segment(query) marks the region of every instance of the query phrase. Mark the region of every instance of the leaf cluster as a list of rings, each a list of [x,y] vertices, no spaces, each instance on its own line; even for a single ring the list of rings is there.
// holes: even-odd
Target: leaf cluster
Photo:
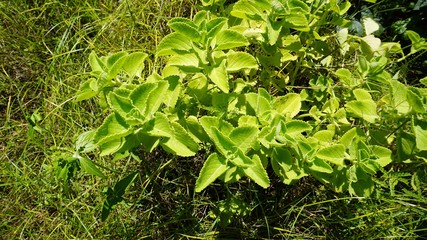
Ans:
[[[167,57],[166,65],[159,73],[155,72],[145,79],[141,74],[147,54],[139,52],[129,53],[121,52],[101,57],[92,52],[89,59],[92,69],[91,78],[82,83],[76,101],[98,96],[102,107],[108,114],[101,125],[92,133],[91,144],[98,146],[100,155],[128,153],[138,147],[149,153],[158,146],[177,156],[194,156],[201,147],[213,146],[213,152],[208,156],[196,182],[195,191],[200,192],[218,179],[229,185],[246,177],[263,188],[270,187],[270,179],[266,169],[271,168],[284,184],[291,184],[306,176],[313,176],[335,191],[366,197],[374,193],[376,175],[401,163],[425,166],[427,159],[427,123],[426,119],[427,101],[427,80],[422,78],[416,87],[402,83],[399,72],[390,72],[409,56],[427,50],[427,42],[415,32],[407,32],[412,43],[410,53],[405,55],[398,42],[383,42],[374,35],[380,26],[372,19],[364,19],[362,36],[350,34],[351,21],[345,18],[351,5],[350,1],[252,0],[240,0],[231,6],[229,12],[220,16],[214,12],[203,10],[194,15],[193,19],[173,18],[167,24],[174,31],[161,40],[156,51],[156,57]],[[94,165],[84,159],[81,166],[93,175],[101,175]],[[203,1],[207,7],[216,1]]]

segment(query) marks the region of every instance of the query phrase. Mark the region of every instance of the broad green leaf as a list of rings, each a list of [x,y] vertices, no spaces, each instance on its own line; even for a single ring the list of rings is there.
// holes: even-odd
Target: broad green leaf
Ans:
[[[141,113],[142,114],[146,112],[148,97],[149,99],[150,94],[157,86],[157,84],[153,83],[144,83],[132,91],[129,97],[131,100],[133,104]]]
[[[244,115],[239,118],[238,123],[239,126],[252,126],[258,128],[259,126],[259,124],[257,118],[254,116],[246,115]]]
[[[244,174],[254,181],[260,186],[264,188],[265,188],[269,187],[270,183],[270,181],[266,171],[264,168],[258,155],[254,155],[252,159],[254,163],[251,167],[243,169]]]
[[[335,97],[333,97],[326,101],[322,107],[322,112],[325,113],[333,115],[338,109],[339,107],[339,100]]]
[[[258,130],[256,127],[246,126],[244,127],[238,127],[232,130],[229,137],[234,142],[237,147],[245,153],[251,148],[256,141],[257,140]]]
[[[254,164],[253,160],[250,157],[246,156],[244,152],[236,147],[233,147],[233,150],[229,152],[228,156],[227,157],[227,161],[231,162],[234,165],[240,168],[242,168],[244,169],[252,167]]]
[[[229,84],[228,75],[226,69],[226,60],[223,60],[218,66],[214,67],[208,72],[208,76],[211,81],[222,91],[226,93],[230,92],[229,91]]]
[[[117,52],[108,56],[107,57],[107,61],[106,63],[109,70],[111,71],[111,70],[121,59],[127,55],[127,53],[125,52]]]
[[[368,57],[368,59],[372,58],[374,52],[380,49],[381,44],[381,40],[378,38],[372,35],[370,35],[362,38],[360,43],[360,47],[363,54]]]
[[[256,60],[251,54],[244,52],[239,52],[229,51],[227,54],[227,66],[226,68],[228,73],[237,72],[246,69],[258,69],[258,64]]]
[[[313,158],[316,153],[316,150],[319,149],[318,144],[317,142],[311,142],[304,138],[300,138],[300,140],[296,141],[292,139],[289,140],[296,142],[292,144],[297,147],[293,147],[298,150],[299,155],[300,159],[307,161],[312,161]]]
[[[140,142],[146,152],[152,152],[160,143],[160,139],[162,138],[152,136],[147,133],[146,132],[141,130],[137,134],[136,142]]]
[[[215,145],[218,151],[224,156],[228,158],[232,156],[229,155],[234,153],[237,147],[235,143],[227,136],[220,132],[217,127],[212,126],[211,128],[212,136],[211,138]]]
[[[295,93],[288,93],[287,95],[278,97],[274,100],[273,104],[273,108],[280,114],[286,116],[288,116],[292,118],[296,116],[299,112],[301,108],[301,98],[299,94]]]
[[[164,101],[163,101],[166,105],[168,107],[175,107],[176,104],[180,95],[182,88],[182,84],[180,81],[179,76],[170,76],[165,79],[168,81],[168,88],[166,93],[164,97]]]
[[[267,18],[267,29],[268,43],[271,45],[275,45],[279,37],[283,26],[282,22],[274,20],[270,18]]]
[[[416,140],[415,135],[404,131],[400,131],[396,138],[397,142],[396,141],[398,160],[403,161],[408,159],[417,151],[416,148]]]
[[[246,46],[250,44],[249,43],[247,39],[241,34],[235,31],[226,29],[228,30],[223,30],[218,33],[215,38],[215,45],[213,48],[216,50],[224,50],[229,49]]]
[[[363,169],[366,173],[373,175],[375,175],[377,171],[381,168],[378,163],[377,163],[373,160],[365,160],[367,161],[362,161],[358,163],[359,167]]]
[[[362,197],[368,197],[373,193],[374,189],[374,182],[371,180],[373,179],[368,179],[364,180],[359,180],[358,182],[354,182],[350,184],[349,189],[350,194]]]
[[[223,17],[219,17],[211,20],[206,24],[207,32],[208,32],[207,36],[208,38],[212,38],[216,36],[217,33],[223,29],[223,27],[227,25],[227,21],[228,19]]]
[[[361,101],[368,100],[372,100],[372,98],[370,94],[367,90],[360,88],[356,89],[354,89],[353,92],[354,97],[355,95],[356,100]]]
[[[373,153],[376,157],[375,162],[379,164],[379,166],[384,167],[388,165],[388,164],[392,162],[392,157],[391,159],[392,152],[390,149],[376,145],[370,146]]]
[[[310,163],[309,168],[309,169],[315,171],[325,173],[332,173],[333,171],[332,167],[327,163],[323,160],[318,158],[316,158]]]
[[[420,35],[416,32],[411,30],[409,30],[405,32],[405,34],[410,40],[413,46],[414,44],[415,46],[415,44],[423,41],[423,40]]]
[[[351,112],[352,113],[358,117],[362,118],[367,121],[371,123],[375,123],[376,119],[380,118],[377,114],[376,107],[377,107],[374,101],[370,100],[363,100],[361,101],[351,101],[346,104],[347,111]]]
[[[93,151],[97,146],[94,144],[95,130],[90,130],[79,135],[75,145],[75,148],[77,152],[82,153]]]
[[[100,144],[99,143],[100,156],[104,156],[108,155],[113,154],[119,151],[127,144],[126,139],[125,137],[117,137],[115,138],[111,138],[104,142]]]
[[[319,130],[321,131],[317,131],[313,136],[313,137],[322,142],[327,143],[331,143],[333,140],[333,136],[334,138],[335,132],[332,130]]]
[[[341,81],[345,84],[350,87],[357,85],[357,84],[349,69],[343,68],[339,68],[335,73]]]
[[[144,112],[144,116],[151,116],[155,114],[158,110],[163,101],[163,96],[165,95],[169,85],[167,81],[159,81],[161,82],[157,82],[157,87],[152,91],[150,93],[146,103],[147,106]]]
[[[226,172],[229,168],[226,163],[224,159],[217,154],[213,152],[208,158],[204,164],[201,170],[198,178],[196,181],[196,185],[195,190],[196,192],[200,192],[213,182],[220,176]]]
[[[79,158],[80,165],[83,170],[88,173],[92,175],[94,175],[100,177],[104,179],[106,178],[105,176],[92,161],[84,157],[79,157],[78,160]]]
[[[358,59],[358,69],[360,73],[362,73],[363,76],[366,76],[368,74],[369,70],[369,63],[366,58],[366,57],[362,55]]]
[[[266,112],[271,110],[272,108],[268,99],[258,94],[251,92],[253,93],[249,93],[245,94],[245,97],[247,105],[246,110],[247,110],[249,114],[255,114],[259,117],[263,115]]]
[[[201,36],[197,28],[194,24],[194,23],[190,21],[191,23],[190,25],[188,22],[182,21],[175,21],[178,19],[185,19],[183,18],[175,18],[168,22],[168,26],[170,27],[177,32],[184,36],[185,36],[193,41],[197,42],[200,40]]]
[[[206,134],[203,128],[199,122],[196,116],[188,116],[185,120],[185,124],[187,129],[188,129],[190,135],[192,135],[194,139],[196,139],[197,142],[209,142],[210,140],[209,136]]]
[[[198,11],[195,15],[194,14],[193,21],[196,26],[200,26],[200,24],[208,18],[207,13],[207,11],[203,10]]]
[[[374,33],[380,29],[380,26],[376,21],[369,17],[366,17],[362,19],[362,21],[365,32],[366,35],[370,35]]]
[[[199,121],[204,130],[211,140],[213,137],[214,139],[212,127],[216,127],[219,131],[223,133],[227,136],[230,134],[233,129],[232,125],[226,121],[218,118],[219,117],[207,116],[203,116]]]
[[[120,115],[116,113],[112,113],[105,119],[103,123],[97,130],[95,134],[94,141],[98,144],[102,144],[106,142],[108,142],[113,139],[117,139],[126,136],[131,133],[132,130],[130,129],[128,124],[126,122]]]
[[[83,82],[79,88],[78,92],[76,94],[77,96],[75,100],[77,102],[92,98],[98,94],[98,91],[92,89],[91,85],[97,84],[97,80],[95,78],[91,78],[84,82]]]
[[[293,0],[289,1],[289,7],[292,13],[293,12],[298,13],[302,13],[306,14],[310,13],[310,8],[304,1],[300,0]]]
[[[172,122],[171,125],[173,129],[173,136],[169,138],[164,140],[161,144],[164,149],[169,152],[176,154],[176,155],[186,157],[193,156],[197,153],[198,149],[198,145],[180,124],[176,122]]]
[[[191,26],[191,27],[196,28],[197,28],[197,25],[191,20],[187,18],[179,17],[175,17],[168,21],[168,25],[176,23],[184,23]]]
[[[220,179],[226,183],[231,183],[239,181],[245,174],[244,175],[243,169],[237,166],[231,166],[233,167],[229,167],[227,171],[222,175],[218,178]]]
[[[337,39],[338,41],[341,45],[345,43],[347,41],[348,37],[348,28],[343,28],[339,30],[338,29],[336,36],[337,34]]]
[[[127,188],[134,182],[138,175],[138,172],[135,172],[128,175],[119,181],[114,185],[114,192],[119,196],[123,196]]]
[[[174,55],[169,58],[167,65],[170,66],[175,66],[184,71],[189,72],[200,72],[202,68],[201,66],[200,59],[193,53],[186,53],[188,54],[184,54]]]
[[[337,13],[342,16],[343,15],[348,11],[351,6],[351,4],[350,2],[346,0],[342,2],[343,1],[331,0],[330,3],[331,10],[335,11]]]
[[[284,177],[280,179],[286,184],[291,184],[295,183],[295,182],[303,177],[308,176],[308,174],[303,171],[305,170],[301,169],[295,170],[293,169],[289,171],[285,173],[284,172]]]
[[[271,161],[272,167],[275,173],[279,176],[283,175],[284,172],[290,171],[293,165],[292,157],[290,151],[286,149],[282,148],[274,148],[273,153],[271,157]]]
[[[356,137],[364,137],[363,133],[360,128],[353,127],[345,133],[343,134],[339,141],[342,144],[347,148],[351,145]]]
[[[415,135],[416,141],[416,146],[420,151],[424,151],[427,150],[427,121],[424,120],[426,119],[421,120],[417,119],[413,119],[412,124],[413,131]]]
[[[157,47],[157,51],[156,55],[159,56],[173,55],[177,53],[179,53],[188,52],[191,48],[192,50],[192,43],[190,39],[189,39],[184,35],[182,35],[176,32],[170,34],[163,38]]]
[[[392,100],[393,100],[393,105],[398,112],[398,113],[405,114],[409,113],[411,109],[411,105],[410,107],[407,97],[407,94],[408,90],[406,86],[398,81],[394,79],[390,81]]]
[[[107,68],[106,63],[105,63],[98,57],[94,51],[92,51],[89,56],[89,63],[93,72],[106,72],[107,70]]]
[[[297,30],[306,32],[310,30],[306,16],[302,14],[288,14],[290,15],[286,15],[283,20],[284,21],[283,26],[289,28],[295,29]]]
[[[330,162],[339,166],[344,166],[345,147],[341,144],[336,144],[320,149],[315,156],[323,160]]]
[[[129,98],[120,96],[113,92],[110,92],[108,95],[109,104],[111,108],[122,116],[126,118],[127,114],[135,107],[132,104],[131,100]]]
[[[409,104],[413,110],[414,111],[417,113],[424,113],[426,112],[426,108],[425,108],[423,103],[423,99],[410,89],[408,89],[407,94],[407,99]]]
[[[108,70],[108,74],[107,78],[114,78],[119,74],[122,69],[123,64],[124,64],[127,58],[127,54],[124,52],[119,52],[109,56],[108,57],[107,62]]]
[[[232,11],[231,10],[230,14],[235,17],[240,18],[251,20],[263,20],[262,16],[264,15],[264,11],[266,11],[270,10],[270,2],[266,0],[257,1],[255,0],[241,0],[234,4]]]
[[[144,62],[148,54],[141,52],[135,52],[133,53],[132,53],[127,56],[123,66],[124,71],[132,78],[135,76],[140,78],[141,77],[141,73],[144,68],[145,67]]]
[[[168,119],[166,115],[160,112],[157,112],[152,120],[147,125],[145,130],[149,135],[159,137],[169,137],[167,138],[173,137],[174,133],[172,128],[171,127]]]
[[[299,120],[292,120],[285,123],[282,121],[281,120],[281,124],[277,126],[281,126],[282,133],[294,136],[294,135],[301,134],[299,133],[310,131],[312,128],[312,126],[306,122]]]

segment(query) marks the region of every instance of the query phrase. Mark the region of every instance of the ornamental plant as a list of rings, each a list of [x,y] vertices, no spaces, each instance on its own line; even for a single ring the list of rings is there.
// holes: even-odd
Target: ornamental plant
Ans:
[[[222,1],[203,1],[206,10],[199,11],[191,18],[172,18],[167,25],[174,31],[160,41],[154,57],[164,59],[165,63],[162,68],[146,77],[142,74],[147,53],[138,52],[122,52],[100,57],[93,51],[88,59],[91,67],[90,78],[83,82],[75,100],[80,101],[95,97],[108,115],[98,128],[82,134],[78,139],[75,154],[68,164],[62,164],[60,170],[66,171],[77,162],[83,170],[101,177],[106,177],[88,156],[87,152],[96,152],[101,156],[130,153],[136,149],[151,152],[159,146],[173,155],[187,157],[193,156],[202,148],[211,149],[198,176],[194,190],[199,193],[217,180],[227,184],[249,179],[263,188],[270,187],[270,177],[265,169],[271,168],[284,184],[291,184],[306,176],[312,176],[333,190],[366,197],[374,192],[377,173],[386,172],[397,164],[412,164],[425,167],[427,160],[427,78],[420,79],[419,85],[407,86],[399,72],[399,65],[407,61],[408,56],[426,52],[427,42],[414,31],[405,32],[412,43],[410,50],[405,52],[396,42],[383,42],[375,35],[381,26],[370,18],[362,19],[363,35],[352,32],[352,23],[346,14],[351,6],[350,1],[252,0],[240,0],[225,8]],[[111,194],[104,204],[105,217],[113,205],[120,201],[125,189],[137,176],[133,173],[108,190]]]

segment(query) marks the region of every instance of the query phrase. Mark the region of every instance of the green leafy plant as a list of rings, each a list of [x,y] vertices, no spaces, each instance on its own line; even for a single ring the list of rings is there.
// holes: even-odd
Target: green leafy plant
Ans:
[[[408,86],[399,81],[399,72],[390,72],[407,57],[398,43],[384,43],[374,34],[380,26],[372,19],[362,21],[364,32],[361,36],[351,34],[349,30],[351,22],[344,17],[351,5],[349,1],[290,1],[240,0],[231,6],[230,16],[218,16],[206,10],[197,12],[192,19],[173,18],[167,24],[174,31],[162,39],[157,48],[156,57],[167,57],[165,66],[158,72],[143,78],[145,53],[136,52],[130,54],[122,52],[103,57],[91,54],[89,60],[92,70],[91,77],[82,84],[76,98],[78,102],[98,95],[101,106],[108,114],[101,126],[85,135],[89,139],[90,145],[79,145],[84,150],[75,155],[83,169],[96,176],[104,176],[89,159],[79,154],[98,148],[100,156],[129,152],[138,147],[149,153],[160,145],[166,152],[185,157],[194,156],[201,146],[211,148],[213,152],[208,155],[196,181],[195,192],[201,192],[218,179],[228,184],[247,178],[264,188],[271,186],[267,168],[271,168],[284,184],[291,184],[305,176],[312,176],[338,192],[348,192],[352,195],[368,197],[374,192],[376,175],[400,163],[426,165],[427,123],[425,119],[427,106],[427,88]],[[114,204],[120,201],[124,191],[137,175],[129,175],[119,189],[109,189],[103,215],[104,220]],[[414,32],[407,31],[412,43],[411,54],[425,50],[425,41]],[[204,1],[206,6],[217,1]],[[422,78],[421,83],[426,85],[426,80]]]

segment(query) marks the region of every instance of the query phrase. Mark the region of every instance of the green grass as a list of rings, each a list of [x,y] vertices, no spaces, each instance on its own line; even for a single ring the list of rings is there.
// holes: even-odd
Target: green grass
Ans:
[[[77,104],[72,101],[80,83],[86,78],[85,72],[89,71],[87,56],[93,50],[101,55],[122,50],[146,52],[150,54],[146,71],[147,75],[161,67],[162,63],[154,61],[153,52],[160,39],[170,31],[166,25],[167,20],[176,16],[190,17],[195,13],[195,3],[189,0],[107,1],[92,0],[63,2],[58,0],[32,1],[9,0],[0,2],[0,123],[0,233],[3,239],[66,239],[70,238],[87,239],[149,239],[255,238],[352,239],[407,238],[411,239],[426,237],[427,227],[427,208],[426,185],[421,185],[416,192],[411,185],[411,176],[403,176],[401,181],[390,192],[390,182],[382,182],[383,189],[369,199],[352,198],[346,195],[333,193],[314,180],[307,178],[294,185],[287,186],[274,179],[271,188],[265,190],[248,181],[230,186],[228,191],[218,182],[201,193],[194,194],[195,181],[206,156],[202,152],[193,158],[177,158],[160,151],[114,161],[108,158],[95,159],[96,162],[114,171],[106,171],[111,179],[117,179],[137,170],[141,174],[125,196],[127,201],[120,203],[104,223],[100,219],[102,204],[105,197],[101,192],[107,187],[114,184],[113,180],[106,181],[78,172],[69,183],[70,193],[66,193],[56,175],[55,162],[71,151],[76,137],[84,131],[100,124],[104,116],[96,103],[89,101]],[[235,213],[230,225],[224,226],[213,216],[218,202],[230,197],[230,191],[246,204],[250,211],[240,216]],[[28,120],[35,112],[41,115],[40,121],[33,123]]]

